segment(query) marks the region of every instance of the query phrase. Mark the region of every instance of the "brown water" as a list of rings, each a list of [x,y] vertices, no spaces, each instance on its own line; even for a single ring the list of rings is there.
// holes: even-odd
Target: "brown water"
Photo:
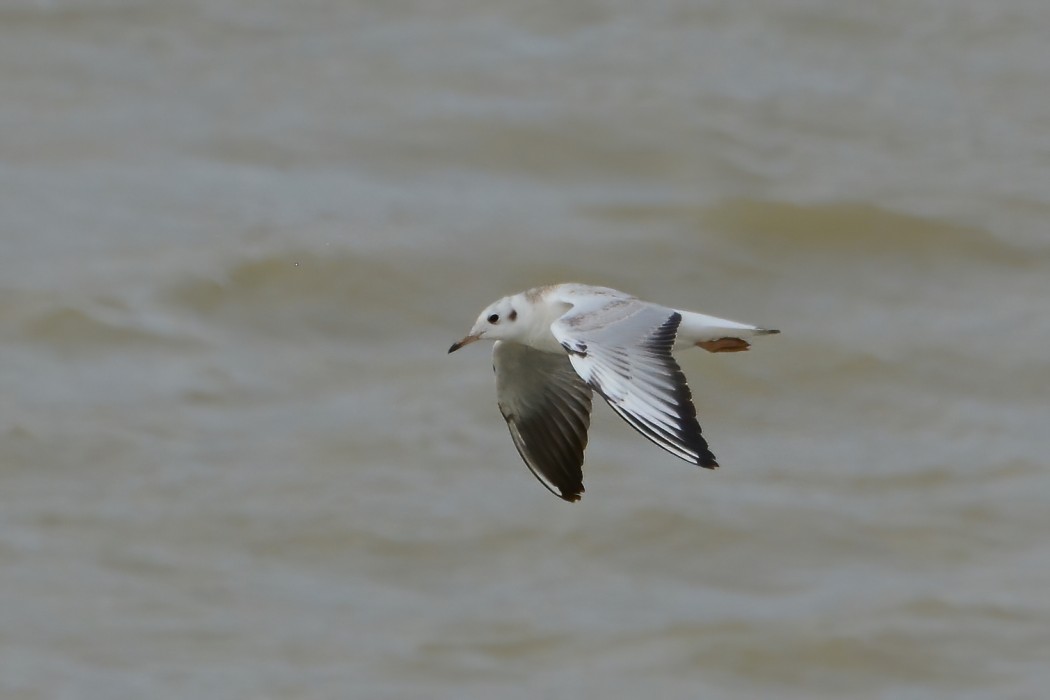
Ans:
[[[1050,5],[1040,0],[601,2],[574,3],[87,0],[11,0],[0,12],[0,698],[44,698],[1043,698],[1050,683],[1050,122]],[[481,345],[445,356],[487,302],[529,286],[567,280],[606,284],[664,303],[783,329],[745,355],[683,355],[705,430],[724,469],[704,474],[650,446],[601,405],[595,416],[583,502],[571,506],[547,494],[518,459],[495,405],[489,355]]]

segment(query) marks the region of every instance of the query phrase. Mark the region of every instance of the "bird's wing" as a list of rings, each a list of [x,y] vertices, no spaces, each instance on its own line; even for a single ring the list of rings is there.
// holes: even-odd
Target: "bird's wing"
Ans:
[[[551,325],[551,331],[568,353],[571,364],[582,379],[597,391],[622,418],[654,443],[679,458],[706,468],[717,468],[717,463],[701,433],[691,395],[685,376],[671,354],[682,315],[675,310],[644,302],[632,297],[601,292],[593,295],[567,295],[559,300],[574,306]]]
[[[494,345],[493,358],[499,408],[507,423],[516,448],[531,471],[546,488],[567,501],[578,501],[583,493],[582,464],[589,426],[592,394],[591,389],[580,377],[564,355],[541,352],[521,344],[498,341]]]

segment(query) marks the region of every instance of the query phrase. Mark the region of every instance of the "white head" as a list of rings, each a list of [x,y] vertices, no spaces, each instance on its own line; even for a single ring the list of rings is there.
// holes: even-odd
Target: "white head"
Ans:
[[[468,344],[481,339],[492,340],[517,340],[525,337],[528,331],[526,322],[531,306],[523,294],[519,294],[502,298],[487,307],[479,316],[468,335],[451,346],[448,352],[453,352]]]

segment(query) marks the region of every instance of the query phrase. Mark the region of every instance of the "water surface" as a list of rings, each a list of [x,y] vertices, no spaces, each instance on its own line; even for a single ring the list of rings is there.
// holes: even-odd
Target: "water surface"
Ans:
[[[17,0],[0,9],[0,241],[0,693],[6,698],[402,698],[527,697],[1036,698],[1050,682],[1050,463],[1050,314],[1050,96],[1050,11],[1044,2],[830,2],[386,3],[111,0]],[[602,405],[596,408],[583,502],[569,506],[541,489],[518,458],[496,408],[487,349],[444,354],[490,300],[529,286],[567,280],[611,285],[659,302],[783,329],[745,355],[683,355],[704,428],[724,469],[703,474],[646,443]]]

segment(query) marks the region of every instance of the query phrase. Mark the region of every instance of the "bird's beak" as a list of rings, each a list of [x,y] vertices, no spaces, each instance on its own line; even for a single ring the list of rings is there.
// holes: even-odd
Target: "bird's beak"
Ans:
[[[481,335],[476,334],[472,335],[469,335],[457,342],[452,344],[447,353],[451,353],[461,348],[466,345],[479,340],[480,336]]]

